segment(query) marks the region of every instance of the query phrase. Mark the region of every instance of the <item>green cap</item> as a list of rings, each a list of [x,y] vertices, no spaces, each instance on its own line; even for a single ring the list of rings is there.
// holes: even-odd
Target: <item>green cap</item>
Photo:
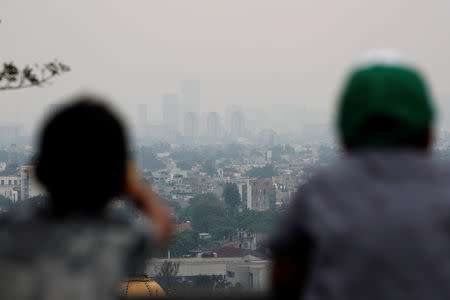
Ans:
[[[361,67],[351,73],[339,100],[337,121],[338,129],[341,140],[347,147],[406,146],[414,144],[429,133],[434,117],[434,108],[426,85],[421,75],[413,69],[408,66],[378,63]]]

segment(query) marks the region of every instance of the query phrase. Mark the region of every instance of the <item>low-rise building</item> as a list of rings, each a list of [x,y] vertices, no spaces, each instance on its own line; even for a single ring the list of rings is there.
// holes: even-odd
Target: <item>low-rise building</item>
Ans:
[[[248,259],[243,261],[231,263],[226,266],[226,280],[234,286],[239,285],[245,290],[249,290],[264,291],[268,289],[269,285],[269,280],[270,268],[271,264],[269,260],[256,260]]]
[[[1,195],[15,202],[19,200],[20,195],[21,179],[19,176],[15,175],[8,175],[4,176],[0,176],[0,195]]]
[[[187,258],[176,258],[166,259],[154,258],[147,262],[146,273],[150,278],[155,278],[161,269],[162,265],[166,260],[174,263],[178,263],[179,267],[177,277],[183,280],[186,280],[196,276],[226,276],[227,269],[227,265],[231,265],[239,263],[244,263],[247,261],[257,261],[260,259],[250,255],[243,257],[209,257],[205,258],[201,257]]]

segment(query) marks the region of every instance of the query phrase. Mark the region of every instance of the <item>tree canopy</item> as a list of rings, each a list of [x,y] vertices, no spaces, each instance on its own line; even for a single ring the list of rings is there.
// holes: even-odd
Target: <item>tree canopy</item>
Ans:
[[[227,220],[224,207],[220,202],[218,197],[214,194],[210,193],[206,193],[204,194],[200,194],[196,196],[190,200],[190,206],[184,210],[183,215],[183,219],[191,219],[192,223],[193,229],[199,232],[207,232],[211,233],[217,228],[223,226],[227,224]]]
[[[222,197],[224,198],[225,204],[229,212],[233,214],[236,212],[240,204],[241,200],[240,194],[239,193],[238,186],[234,183],[226,183],[224,187]]]
[[[277,176],[278,174],[274,168],[273,165],[269,164],[265,165],[267,166],[261,167],[255,167],[251,169],[245,173],[245,176],[252,178],[270,178],[274,176]]]
[[[172,257],[181,257],[185,255],[189,254],[189,251],[197,248],[199,244],[199,235],[197,231],[192,231],[186,230],[188,231],[183,231],[177,234],[172,240],[169,246],[169,249]]]
[[[235,217],[235,222],[236,226],[240,229],[247,230],[251,232],[262,232],[267,233],[272,231],[277,220],[279,216],[278,212],[272,210],[260,211],[246,210],[241,213]]]
[[[194,229],[200,232],[207,232],[211,233],[217,228],[223,226],[227,224],[227,219],[225,215],[225,210],[220,204],[212,202],[203,201],[193,205],[192,210],[192,221]]]

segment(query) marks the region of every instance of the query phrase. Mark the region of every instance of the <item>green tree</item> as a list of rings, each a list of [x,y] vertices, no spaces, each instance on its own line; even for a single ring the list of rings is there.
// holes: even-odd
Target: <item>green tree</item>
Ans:
[[[236,213],[239,205],[240,205],[241,199],[239,192],[238,187],[236,183],[226,183],[224,187],[222,197],[224,198],[225,204],[227,208],[229,213],[232,214]]]
[[[188,252],[195,249],[199,247],[199,236],[198,232],[194,231],[182,231],[175,236],[172,240],[169,246],[169,249],[172,257],[181,257],[190,253]]]
[[[266,166],[262,167],[255,167],[245,173],[245,176],[252,178],[270,178],[274,176],[277,176],[278,174],[271,164],[267,164]]]
[[[13,90],[26,88],[46,85],[55,77],[63,73],[70,71],[70,67],[58,61],[55,61],[40,65],[35,64],[32,68],[28,65],[22,68],[17,67],[13,62],[6,63],[5,62],[0,70],[0,90]]]
[[[224,227],[219,227],[215,229],[212,233],[212,236],[214,240],[222,240],[231,239],[233,235],[236,231],[232,226],[222,226]]]
[[[236,227],[253,232],[263,232],[267,233],[272,231],[275,224],[279,217],[279,213],[271,210],[261,211],[246,210],[239,214],[235,217],[235,221]]]
[[[193,287],[197,290],[202,290],[203,293],[212,293],[215,286],[216,286],[217,282],[221,277],[216,275],[209,276],[207,275],[200,275],[195,277],[193,280]]]
[[[177,277],[179,270],[179,263],[172,262],[167,260],[162,263],[162,264],[159,269],[155,279],[162,287],[168,295],[172,295],[175,293],[177,285]]]
[[[227,219],[225,215],[225,210],[222,206],[218,201],[214,201],[203,199],[198,199],[193,202],[192,207],[192,224],[194,229],[200,232],[212,232],[219,227],[223,226],[227,224]]]
[[[197,194],[196,196],[189,200],[189,204],[192,206],[198,203],[205,202],[210,202],[218,204],[220,203],[220,201],[216,194],[210,193],[206,193],[202,194]]]

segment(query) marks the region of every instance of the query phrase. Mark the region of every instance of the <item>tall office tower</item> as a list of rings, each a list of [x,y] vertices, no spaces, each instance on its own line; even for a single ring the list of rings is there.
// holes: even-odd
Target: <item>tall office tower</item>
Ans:
[[[164,94],[163,97],[162,102],[163,124],[168,127],[172,129],[178,129],[179,112],[178,95],[176,94]]]
[[[0,124],[0,145],[7,146],[9,146],[13,144],[17,144],[19,141],[19,137],[22,136],[23,128],[23,126],[18,124]]]
[[[198,114],[200,110],[200,80],[183,80],[180,84],[180,89],[182,94],[183,100],[183,110],[185,114],[189,112],[193,112]]]
[[[192,112],[188,112],[185,116],[184,123],[184,133],[185,137],[192,139],[196,138],[198,134],[198,121],[196,113]]]
[[[207,136],[216,138],[220,136],[221,129],[220,122],[220,117],[218,113],[216,112],[209,112],[207,116]]]
[[[138,104],[137,110],[138,109],[137,115],[138,113],[137,128],[138,136],[143,137],[147,134],[146,133],[148,125],[148,111],[147,104],[141,104]]]
[[[232,136],[237,137],[243,137],[245,134],[245,120],[243,112],[239,110],[236,110],[231,112],[230,119],[230,131]]]

